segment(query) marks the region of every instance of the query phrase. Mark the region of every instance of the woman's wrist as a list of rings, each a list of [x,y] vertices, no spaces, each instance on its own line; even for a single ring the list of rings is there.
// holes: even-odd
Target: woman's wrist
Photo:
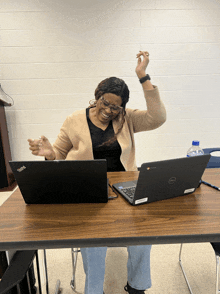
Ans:
[[[48,160],[55,160],[56,158],[55,152],[53,152],[49,155],[44,157]]]
[[[140,79],[146,76],[146,75],[145,71],[140,71],[142,72],[136,72],[138,78]]]
[[[147,74],[147,75],[139,79],[139,82],[142,84],[148,80],[151,80],[150,76]]]
[[[145,79],[147,80],[142,83],[141,84],[144,90],[150,90],[154,89],[154,88],[150,80],[149,79]],[[146,72],[144,71],[139,71],[141,72],[136,72],[137,76],[139,80],[147,76]]]

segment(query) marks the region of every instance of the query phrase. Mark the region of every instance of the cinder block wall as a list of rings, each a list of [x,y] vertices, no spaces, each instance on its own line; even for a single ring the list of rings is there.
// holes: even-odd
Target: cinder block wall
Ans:
[[[128,107],[146,108],[140,84],[135,74],[136,54],[140,50],[148,50],[150,54],[150,63],[147,71],[151,76],[153,84],[157,85],[167,109],[167,121],[160,129],[136,135],[136,153],[138,166],[143,162],[185,156],[193,138],[200,140],[202,147],[220,146],[220,2],[216,0],[129,0],[125,1],[115,0],[37,0],[2,1],[0,5],[1,62],[1,74],[0,79],[2,87],[14,100],[14,106],[6,109],[12,156],[14,160],[40,160],[29,152],[27,138],[37,138],[41,135],[47,136],[53,143],[66,116],[78,109],[87,107],[94,94],[97,84],[103,79],[110,76],[118,76],[127,82],[131,93]]]

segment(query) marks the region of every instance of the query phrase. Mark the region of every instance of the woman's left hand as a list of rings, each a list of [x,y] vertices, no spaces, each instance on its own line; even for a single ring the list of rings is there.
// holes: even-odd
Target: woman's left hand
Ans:
[[[136,69],[135,71],[139,79],[145,76],[146,74],[146,69],[148,65],[149,61],[149,53],[146,51],[139,51],[139,53],[137,55],[138,60]],[[142,55],[142,59],[141,57]]]

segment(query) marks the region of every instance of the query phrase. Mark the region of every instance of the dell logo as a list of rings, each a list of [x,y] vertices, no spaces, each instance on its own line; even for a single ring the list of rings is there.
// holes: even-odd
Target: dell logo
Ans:
[[[176,177],[171,177],[168,181],[168,183],[172,185],[173,184],[176,182]]]
[[[16,170],[19,172],[21,172],[27,168],[24,166],[23,166],[18,169]]]

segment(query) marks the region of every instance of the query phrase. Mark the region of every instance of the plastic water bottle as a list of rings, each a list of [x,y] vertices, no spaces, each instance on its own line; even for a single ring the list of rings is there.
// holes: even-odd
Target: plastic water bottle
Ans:
[[[192,141],[192,145],[187,152],[187,157],[197,156],[205,154],[204,153],[202,149],[201,149],[199,145],[200,143],[201,142],[194,140],[196,141]]]
[[[201,149],[199,145],[200,143],[201,142],[194,140],[196,141],[192,141],[192,146],[188,149],[187,153],[187,157],[199,156],[204,154],[203,150]],[[200,180],[197,188],[201,185],[202,181],[203,180]]]

